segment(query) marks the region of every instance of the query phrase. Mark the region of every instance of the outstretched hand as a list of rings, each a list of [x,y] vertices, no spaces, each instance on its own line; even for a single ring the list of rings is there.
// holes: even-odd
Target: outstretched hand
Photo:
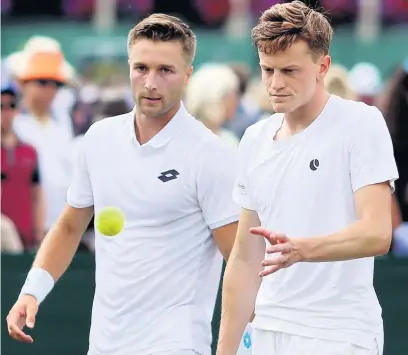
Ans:
[[[260,278],[271,274],[281,269],[286,268],[301,260],[298,247],[293,239],[288,238],[286,235],[279,233],[272,232],[262,227],[255,227],[250,229],[250,233],[254,235],[262,236],[271,244],[266,250],[266,254],[272,254],[279,253],[281,254],[273,258],[263,260],[262,264],[263,270],[259,274]]]

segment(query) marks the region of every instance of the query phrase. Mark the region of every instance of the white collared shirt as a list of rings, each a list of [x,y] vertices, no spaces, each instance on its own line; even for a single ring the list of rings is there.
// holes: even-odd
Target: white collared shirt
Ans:
[[[124,231],[111,238],[96,233],[96,288],[93,308],[89,355],[135,355],[182,349],[191,349],[203,355],[210,354],[211,334],[211,322],[220,276],[222,260],[213,240],[211,230],[238,220],[239,208],[231,199],[235,175],[235,153],[201,123],[188,114],[183,105],[171,121],[154,137],[147,144],[139,145],[135,135],[133,113],[105,119],[93,125],[85,135],[75,172],[73,182],[68,192],[68,203],[74,207],[81,208],[93,205],[96,213],[105,206],[118,206],[126,216]]]
[[[332,95],[323,111],[313,123],[298,134],[280,141],[272,140],[282,123],[283,115],[277,114],[248,128],[240,144],[238,176],[234,192],[235,200],[244,208],[256,211],[264,228],[298,238],[329,235],[347,227],[357,220],[353,193],[364,186],[388,181],[392,186],[398,177],[391,139],[384,119],[378,109],[358,102],[348,101]],[[382,327],[381,310],[373,286],[374,257],[346,261],[318,263],[299,263],[264,278],[256,302],[254,328],[283,332],[303,336],[348,342],[364,347],[370,347],[375,338],[380,344],[382,340]]]

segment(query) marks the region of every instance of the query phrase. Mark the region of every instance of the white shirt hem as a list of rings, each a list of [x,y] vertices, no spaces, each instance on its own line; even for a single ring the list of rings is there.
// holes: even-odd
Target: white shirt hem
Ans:
[[[74,208],[85,208],[93,206],[94,204],[93,202],[91,203],[77,204],[79,203],[73,203],[70,201],[68,201],[67,204]]]
[[[229,224],[235,222],[239,220],[239,214],[234,214],[234,215],[217,222],[212,223],[208,225],[211,230],[213,230]]]
[[[383,336],[379,330],[377,333],[353,329],[328,329],[308,327],[284,320],[271,317],[261,316],[256,316],[254,321],[252,324],[253,329],[258,329],[262,330],[279,332],[301,336],[334,341],[348,342],[367,349],[370,349],[372,343],[375,338],[378,342],[382,336]]]

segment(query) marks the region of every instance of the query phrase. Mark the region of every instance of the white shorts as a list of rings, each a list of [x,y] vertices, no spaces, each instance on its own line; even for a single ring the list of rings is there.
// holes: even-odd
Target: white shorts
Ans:
[[[380,352],[376,341],[373,341],[372,349],[367,349],[348,343],[305,337],[284,333],[254,329],[253,334],[252,355],[382,355]]]
[[[252,337],[253,329],[250,322],[248,324],[241,339],[241,342],[238,350],[237,355],[251,355],[252,353]]]

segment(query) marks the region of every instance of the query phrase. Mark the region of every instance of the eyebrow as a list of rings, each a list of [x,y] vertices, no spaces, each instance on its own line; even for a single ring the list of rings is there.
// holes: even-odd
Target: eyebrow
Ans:
[[[158,67],[163,67],[169,69],[175,70],[177,68],[173,65],[167,64],[159,64]],[[136,62],[132,64],[134,66],[132,67],[143,66],[148,67],[148,65],[144,63],[140,62]]]
[[[284,70],[287,69],[295,69],[300,67],[299,65],[295,64],[290,65],[280,68],[273,68],[265,64],[259,63],[261,64],[259,64],[261,68],[276,69]]]

